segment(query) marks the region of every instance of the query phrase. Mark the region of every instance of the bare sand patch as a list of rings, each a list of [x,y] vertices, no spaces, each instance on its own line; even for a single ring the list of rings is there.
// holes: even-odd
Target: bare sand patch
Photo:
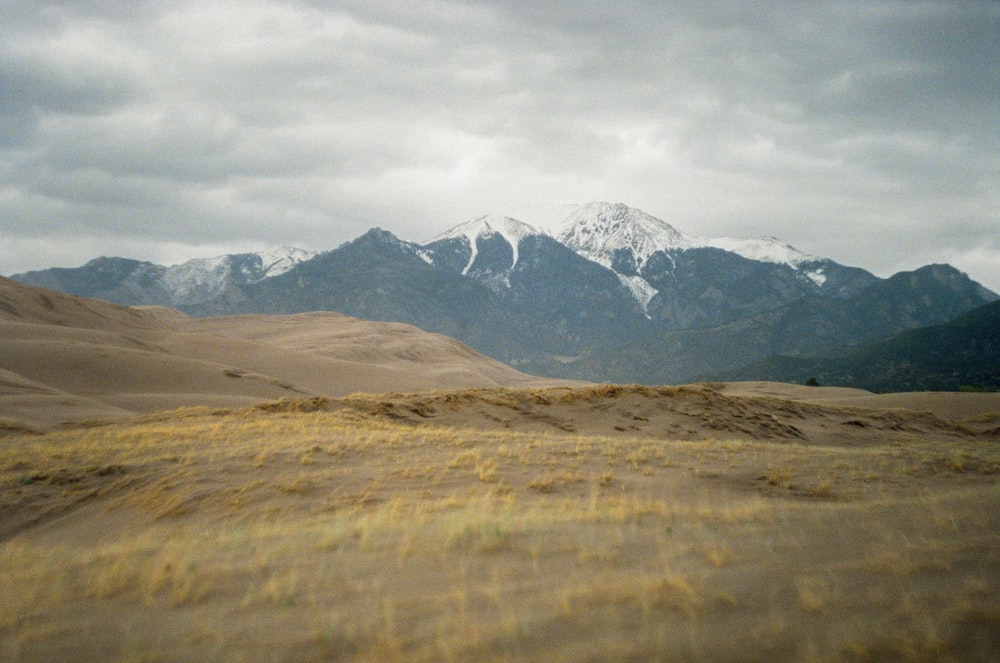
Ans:
[[[201,320],[171,310],[152,307],[128,308],[31,287],[0,278],[0,418],[8,431],[22,426],[46,430],[84,420],[201,405],[246,405],[265,399],[321,395],[342,396],[357,392],[416,391],[432,389],[553,384],[557,382],[533,378],[477,353],[456,341],[406,325],[364,322],[340,315],[321,313],[292,316],[246,316]]]

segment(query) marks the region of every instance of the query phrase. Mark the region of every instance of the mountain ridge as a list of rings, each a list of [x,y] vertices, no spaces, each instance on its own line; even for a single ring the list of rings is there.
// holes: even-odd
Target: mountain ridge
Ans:
[[[52,268],[11,275],[11,279],[30,285],[48,288],[80,296],[94,297],[125,306],[142,305],[180,306],[204,302],[216,297],[228,289],[283,274],[298,264],[314,258],[317,253],[293,247],[283,246],[263,251],[238,254],[230,254],[208,258],[194,258],[179,264],[168,266],[126,258],[102,256],[92,259],[79,268]]]
[[[685,381],[707,373],[736,369],[777,353],[804,356],[885,338],[911,328],[942,323],[998,297],[950,266],[934,265],[882,279],[865,270],[807,254],[779,240],[714,240],[728,249],[685,235],[668,223],[620,203],[595,203],[573,207],[560,223],[536,225],[500,213],[478,216],[423,243],[409,242],[376,227],[337,248],[299,260],[273,275],[261,276],[263,257],[256,255],[226,256],[191,268],[215,268],[219,273],[189,284],[190,300],[173,306],[197,316],[330,310],[369,320],[402,322],[450,336],[526,372],[553,377],[606,381],[656,383]],[[123,303],[156,304],[184,292],[177,283],[168,288],[157,280],[157,266],[124,259],[102,259],[114,269],[81,268],[33,274],[57,281],[76,275],[75,287],[89,297],[105,292],[142,300]]]

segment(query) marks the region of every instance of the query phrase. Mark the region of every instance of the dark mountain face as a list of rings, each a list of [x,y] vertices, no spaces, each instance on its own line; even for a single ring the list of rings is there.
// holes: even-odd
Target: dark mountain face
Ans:
[[[857,313],[874,317],[879,323],[889,326],[896,324],[904,328],[937,324],[946,321],[996,298],[995,294],[972,281],[963,273],[948,265],[928,265],[912,272],[903,272],[895,275],[858,295]]]
[[[572,341],[572,354],[583,352],[618,335],[634,336],[645,327],[646,320],[641,308],[631,293],[610,270],[583,258],[551,238],[535,235],[520,241],[519,260],[510,278],[511,287],[506,296],[507,303],[520,315],[535,320],[542,320],[561,337]],[[566,354],[566,347],[559,347],[559,354]]]
[[[642,270],[642,276],[659,291],[649,303],[648,310],[651,317],[668,329],[685,329],[717,326],[773,309],[807,295],[817,293],[818,286],[787,265],[754,261],[717,248],[696,248],[667,255],[662,252],[653,255]]]
[[[878,280],[852,298],[838,299],[810,294],[768,311],[719,326],[697,330],[684,330],[670,334],[675,346],[674,360],[682,362],[676,369],[688,379],[750,364],[773,355],[807,357],[837,348],[848,348],[892,336],[913,328],[947,322],[958,315],[996,299],[994,295],[952,268],[937,266],[897,275],[887,280]]]
[[[54,268],[15,275],[14,280],[30,285],[48,288],[75,295],[96,298],[122,305],[171,305],[170,296],[158,281],[167,269],[152,263],[114,257],[99,257],[78,268]]]
[[[47,270],[18,276],[24,282],[127,304],[173,305],[195,315],[278,314],[327,309],[371,320],[404,322],[459,339],[479,351],[535,374],[600,381],[652,383],[681,382],[750,365],[772,356],[809,357],[837,348],[853,348],[919,327],[944,323],[998,297],[947,265],[933,265],[886,279],[823,259],[776,262],[752,259],[724,249],[690,244],[672,228],[646,219],[647,226],[663,229],[675,247],[636,254],[633,248],[651,245],[630,226],[629,247],[606,249],[599,224],[584,224],[572,237],[596,251],[592,259],[531,227],[509,218],[485,217],[462,227],[457,234],[423,245],[403,241],[378,228],[334,250],[316,255],[277,275],[269,275],[258,254],[244,254],[168,268],[126,259],[102,258],[74,270]],[[622,234],[624,226],[610,223],[606,232]]]
[[[477,237],[475,259],[467,238],[451,238],[427,245],[424,249],[432,264],[464,279],[476,282],[491,292],[498,305],[508,312],[511,319],[518,321],[517,330],[510,330],[537,351],[506,359],[518,364],[549,355],[563,357],[583,352],[617,334],[632,335],[647,322],[638,303],[613,272],[583,257],[551,238],[543,235],[530,235],[518,242],[516,260],[514,247],[499,232]]]
[[[962,388],[1000,390],[1000,302],[994,302],[977,308],[943,324],[908,330],[890,338],[818,357],[770,357],[737,370],[732,370],[705,377],[709,379],[735,380],[756,379],[803,383],[813,379],[824,385],[858,387],[878,392],[897,391],[957,390]]]
[[[721,249],[707,247],[653,254],[643,267],[640,274],[659,292],[649,301],[648,312],[652,318],[670,330],[716,327],[774,310],[805,297],[849,299],[880,280],[865,270],[845,267],[831,261],[811,261],[796,268],[783,264],[753,260]]]
[[[467,237],[451,237],[425,245],[425,252],[434,266],[456,273],[463,273],[472,255],[472,250]]]

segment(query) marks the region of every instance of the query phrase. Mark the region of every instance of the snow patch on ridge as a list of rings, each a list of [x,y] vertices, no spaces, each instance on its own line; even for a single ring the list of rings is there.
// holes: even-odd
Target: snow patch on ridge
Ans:
[[[752,260],[780,264],[785,264],[797,269],[801,264],[818,259],[817,257],[809,255],[774,237],[767,237],[755,239],[745,239],[726,237],[703,240],[705,245],[722,249]]]
[[[206,259],[193,259],[179,265],[167,267],[163,275],[163,281],[173,301],[178,302],[187,300],[197,293],[199,297],[206,298],[223,290],[232,259],[229,255]]]
[[[468,274],[478,255],[478,248],[476,238],[466,235],[466,240],[470,246],[470,257],[466,265],[463,269],[461,273],[464,276]]]
[[[473,264],[478,253],[477,238],[499,233],[512,248],[513,257],[510,269],[514,268],[517,264],[519,259],[519,244],[522,239],[528,236],[545,234],[535,227],[513,218],[499,213],[491,213],[461,224],[432,239],[429,243],[457,237],[465,237],[469,243],[471,248],[470,260],[462,272],[465,276]]]
[[[629,276],[616,274],[622,284],[626,286],[630,291],[635,299],[639,302],[646,317],[650,318],[647,311],[648,304],[658,291],[644,279],[638,276]]]
[[[822,287],[826,281],[827,277],[824,272],[824,269],[821,268],[813,270],[804,272],[805,276],[811,279],[817,286]]]
[[[294,247],[282,246],[256,253],[262,259],[262,269],[266,277],[276,276],[285,273],[301,262],[309,260],[318,254]]]

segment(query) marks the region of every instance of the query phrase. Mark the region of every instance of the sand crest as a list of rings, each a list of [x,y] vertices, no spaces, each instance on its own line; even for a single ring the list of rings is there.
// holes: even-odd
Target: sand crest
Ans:
[[[10,429],[20,425],[41,430],[77,421],[201,405],[244,406],[264,400],[320,395],[342,396],[357,392],[416,391],[432,389],[551,384],[555,382],[530,377],[480,354],[451,339],[402,324],[366,322],[329,312],[288,316],[241,316],[201,320],[172,310],[153,307],[128,308],[20,284],[0,278],[0,418]]]

